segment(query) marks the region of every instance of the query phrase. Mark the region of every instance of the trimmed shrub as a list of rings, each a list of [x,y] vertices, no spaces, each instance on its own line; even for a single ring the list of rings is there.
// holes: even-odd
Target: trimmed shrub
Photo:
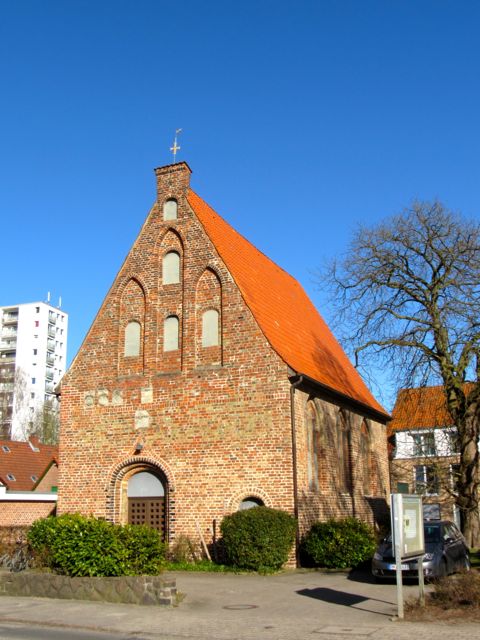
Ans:
[[[303,547],[307,554],[313,561],[316,566],[331,568],[346,568],[355,567],[372,557],[376,547],[374,532],[371,526],[355,518],[351,517],[339,520],[331,519],[325,522],[314,523],[310,530],[306,535],[303,542]]]
[[[296,523],[294,518],[286,512],[261,506],[237,512],[227,516],[223,519],[220,527],[227,563],[238,568],[261,571],[276,570],[280,569],[286,562],[295,539]]]
[[[123,527],[92,517],[85,517],[78,514],[65,514],[56,518],[52,517],[34,522],[28,534],[30,545],[42,563],[61,573],[71,576],[109,576],[155,574],[160,571],[165,555],[165,546],[161,541],[158,531],[142,526],[127,525]]]
[[[122,527],[118,527],[120,540],[125,547],[126,551],[126,561],[128,568],[128,572],[134,575],[153,575],[157,574],[161,571],[165,561],[166,547],[165,543],[163,543],[157,530],[144,525],[125,525]]]

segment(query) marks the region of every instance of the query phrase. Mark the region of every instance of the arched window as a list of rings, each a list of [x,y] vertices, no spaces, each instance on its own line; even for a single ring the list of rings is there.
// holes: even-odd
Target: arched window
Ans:
[[[141,326],[139,322],[135,321],[130,321],[125,328],[124,356],[140,356],[140,351]]]
[[[202,318],[202,347],[217,346],[219,345],[219,314],[217,310],[211,309],[204,312]]]
[[[136,497],[134,498],[143,497],[153,497],[164,496],[164,488],[162,483],[156,476],[151,473],[146,471],[142,471],[132,476],[128,481],[127,495],[129,498]]]
[[[239,506],[239,510],[246,510],[260,506],[264,506],[264,504],[262,500],[258,498],[253,496],[250,496],[244,499],[243,499]]]
[[[361,464],[363,471],[363,490],[366,495],[371,494],[371,463],[370,440],[368,428],[365,420],[364,420],[361,427],[360,438],[360,444]]]
[[[179,321],[178,317],[174,316],[170,316],[165,319],[164,324],[164,351],[173,351],[179,349]]]
[[[164,220],[177,220],[178,205],[176,199],[170,198],[172,199],[167,199],[164,203],[163,210],[163,214]]]
[[[314,490],[318,489],[318,432],[317,415],[314,407],[312,403],[307,404],[306,429],[307,451],[307,471],[308,485],[310,489]]]
[[[340,412],[337,418],[337,449],[338,453],[340,489],[345,492],[351,492],[352,488],[351,477],[350,434],[344,415]]]
[[[180,257],[178,253],[174,251],[170,251],[163,256],[162,269],[162,280],[164,285],[169,284],[180,283]]]

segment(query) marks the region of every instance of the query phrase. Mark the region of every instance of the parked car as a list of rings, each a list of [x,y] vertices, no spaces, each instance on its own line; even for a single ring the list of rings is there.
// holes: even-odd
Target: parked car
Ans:
[[[457,571],[470,569],[469,551],[463,536],[455,524],[449,521],[424,521],[425,553],[423,557],[423,570],[425,578],[431,579],[448,575]],[[372,560],[372,572],[377,581],[386,578],[394,578],[396,574],[395,554],[392,545],[391,533],[379,545]],[[416,558],[402,562],[402,576],[409,577],[418,577],[418,562]]]

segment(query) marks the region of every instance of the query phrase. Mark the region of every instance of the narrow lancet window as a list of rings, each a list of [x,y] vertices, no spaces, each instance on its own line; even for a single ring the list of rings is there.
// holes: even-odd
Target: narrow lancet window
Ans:
[[[219,346],[219,314],[217,310],[210,309],[204,312],[202,318],[202,347]]]
[[[174,199],[169,199],[164,202],[163,212],[164,220],[176,220],[178,215],[178,202]]]
[[[140,356],[140,350],[141,328],[140,323],[135,321],[130,321],[127,325],[125,329],[125,335],[124,354],[126,357],[131,356]]]
[[[170,316],[165,319],[164,326],[164,352],[177,350],[179,347],[179,321],[178,317],[174,316]]]
[[[162,267],[162,280],[164,285],[169,284],[174,284],[180,282],[180,257],[177,252],[171,251],[166,254],[163,258]]]

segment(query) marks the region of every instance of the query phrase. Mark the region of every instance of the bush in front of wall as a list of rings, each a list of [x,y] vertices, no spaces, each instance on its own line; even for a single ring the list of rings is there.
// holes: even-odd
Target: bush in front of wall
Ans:
[[[126,550],[126,561],[129,573],[136,575],[155,575],[161,572],[165,561],[166,545],[162,541],[159,533],[156,529],[143,525],[124,525],[123,527],[117,526],[119,530],[119,537]]]
[[[295,540],[296,520],[288,513],[262,506],[246,510],[242,510],[227,516],[223,519],[220,527],[227,563],[241,569],[264,571],[279,570],[286,562]]]
[[[372,557],[376,546],[373,528],[369,525],[355,518],[350,517],[338,520],[332,519],[325,522],[315,522],[305,537],[303,543],[303,549],[312,560],[315,565],[321,567],[341,569],[355,567]]]
[[[120,526],[92,517],[86,517],[79,514],[65,514],[58,517],[51,517],[34,522],[28,534],[29,542],[40,562],[58,572],[71,576],[109,576],[155,574],[160,572],[165,557],[165,546],[161,540],[158,531],[142,526],[130,525]]]

